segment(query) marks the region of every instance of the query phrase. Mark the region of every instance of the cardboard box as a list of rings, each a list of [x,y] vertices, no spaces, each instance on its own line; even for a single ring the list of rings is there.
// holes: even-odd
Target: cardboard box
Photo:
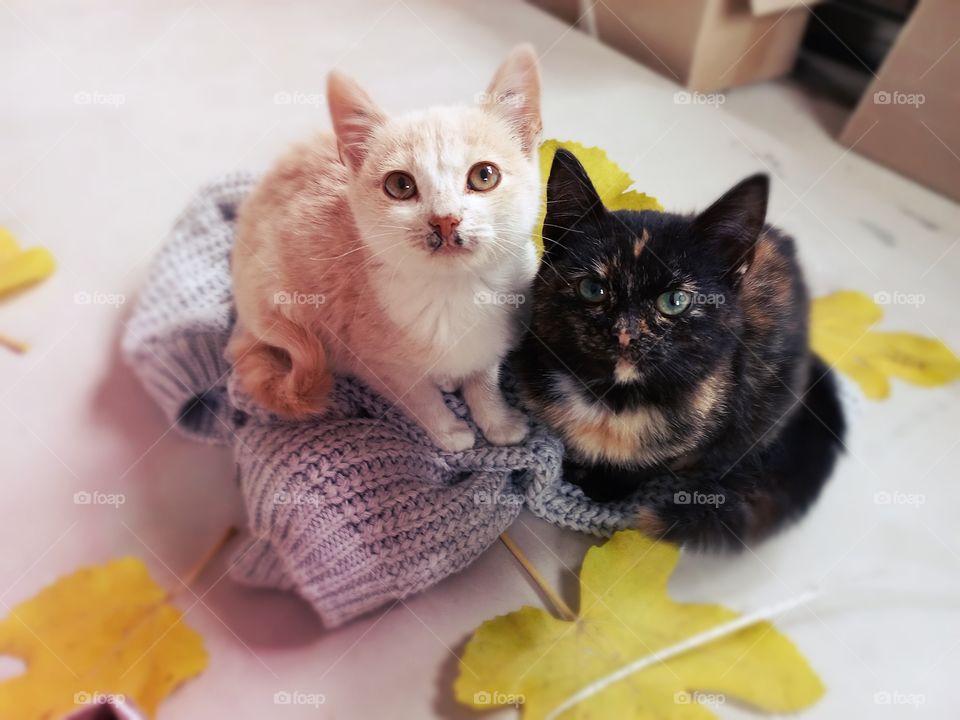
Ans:
[[[839,140],[856,151],[959,201],[960,199],[960,56],[957,34],[960,23],[960,3],[956,0],[921,0],[903,29],[876,77],[860,101],[842,132]]]
[[[664,75],[693,90],[714,91],[780,76],[790,71],[793,66],[808,18],[810,1],[804,3],[799,0],[602,0],[594,5],[592,10],[600,39]],[[584,5],[577,0],[530,0],[572,24],[582,18]]]

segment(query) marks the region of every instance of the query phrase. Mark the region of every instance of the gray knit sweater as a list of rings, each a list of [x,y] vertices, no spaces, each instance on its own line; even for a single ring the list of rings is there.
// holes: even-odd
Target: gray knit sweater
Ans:
[[[596,504],[560,478],[562,447],[558,439],[535,421],[528,439],[520,446],[493,447],[478,437],[477,447],[462,453],[445,453],[432,445],[420,427],[353,378],[339,377],[335,383],[329,412],[313,422],[287,423],[251,405],[234,384],[223,353],[234,320],[229,264],[236,210],[255,183],[255,177],[237,174],[206,186],[183,213],[155,261],[123,337],[123,355],[172,424],[190,438],[233,447],[253,540],[235,559],[232,576],[245,584],[294,590],[311,603],[325,625],[332,628],[386,603],[425,589],[469,564],[509,526],[523,507],[557,525],[603,536],[629,526],[639,507],[630,503]],[[447,403],[459,416],[470,419],[459,395],[447,395]]]

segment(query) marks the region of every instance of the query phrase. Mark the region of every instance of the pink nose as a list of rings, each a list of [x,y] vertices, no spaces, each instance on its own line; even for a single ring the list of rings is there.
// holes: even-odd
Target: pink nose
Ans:
[[[430,225],[436,233],[440,235],[444,242],[449,245],[454,244],[457,238],[456,230],[460,222],[460,218],[450,215],[443,216],[434,216],[429,221]]]

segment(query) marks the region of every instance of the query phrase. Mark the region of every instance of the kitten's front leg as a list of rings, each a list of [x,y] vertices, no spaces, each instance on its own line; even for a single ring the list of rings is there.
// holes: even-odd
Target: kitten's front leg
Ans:
[[[451,452],[459,452],[472,448],[475,442],[475,436],[467,423],[456,416],[445,404],[441,390],[428,378],[415,379],[402,373],[379,370],[375,372],[365,372],[363,379],[386,399],[391,402],[425,429],[437,446]]]
[[[466,378],[463,385],[463,395],[474,421],[489,442],[495,445],[510,445],[520,443],[528,434],[528,424],[526,416],[520,411],[508,405],[499,389],[499,364],[489,369]]]

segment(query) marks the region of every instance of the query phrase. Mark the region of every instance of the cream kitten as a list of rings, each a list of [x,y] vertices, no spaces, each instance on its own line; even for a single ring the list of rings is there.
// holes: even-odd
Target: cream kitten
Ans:
[[[334,71],[328,78],[328,99],[334,130],[292,149],[262,181],[240,210],[232,266],[238,320],[227,351],[243,388],[262,406],[292,419],[324,411],[334,372],[355,375],[418,421],[441,448],[456,452],[474,446],[472,430],[446,407],[440,390],[461,387],[475,423],[492,444],[516,444],[527,435],[526,419],[503,400],[498,383],[500,362],[519,339],[518,315],[538,266],[531,235],[541,197],[537,149],[541,127],[537,59],[531,47],[521,46],[511,53],[476,106],[431,109],[395,117],[387,117],[353,81]]]

